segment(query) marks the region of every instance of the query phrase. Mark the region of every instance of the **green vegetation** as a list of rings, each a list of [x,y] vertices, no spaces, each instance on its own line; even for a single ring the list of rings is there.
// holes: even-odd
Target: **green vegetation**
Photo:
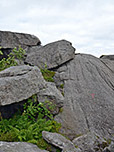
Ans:
[[[57,132],[59,132],[60,127],[61,129],[61,124],[56,122],[54,119],[52,114],[51,114],[56,107],[53,103],[49,101],[45,101],[44,103],[38,103],[36,94],[27,100],[23,107],[24,109],[23,113],[19,112],[15,114],[12,118],[8,119],[3,119],[1,113],[0,114],[0,141],[15,142],[19,141],[22,142],[29,142],[37,145],[39,148],[49,150],[47,151],[51,151],[51,147],[53,147],[45,141],[42,137],[42,131]],[[18,65],[17,61],[14,59],[18,59],[20,62],[24,57],[25,52],[20,46],[19,49],[14,48],[7,58],[2,58],[4,59],[0,60],[0,71],[1,71],[12,66],[14,66]],[[45,69],[41,69],[42,74],[45,80],[49,82],[53,82],[54,81],[53,78],[56,72],[48,70],[45,66]],[[58,147],[56,150],[56,152],[60,152],[61,151]],[[0,49],[0,55],[3,55],[3,53]]]
[[[51,147],[42,137],[42,131],[57,132],[59,132],[61,125],[62,124],[55,122],[53,116],[50,111],[46,108],[45,103],[37,103],[37,98],[35,95],[30,98],[29,98],[27,103],[24,104],[24,112],[21,114],[15,114],[14,117],[9,119],[10,120],[4,119],[3,120],[1,116],[0,127],[0,140],[3,141],[10,141],[8,142],[15,141],[21,141],[28,142],[32,143],[37,144],[38,147],[42,149],[46,149],[50,151]],[[49,107],[49,104],[48,105]]]
[[[64,83],[61,83],[61,84],[56,87],[60,90],[60,91],[63,96],[64,96]]]
[[[12,66],[14,66],[18,65],[17,61],[14,59],[18,59],[20,61],[24,58],[25,50],[24,50],[20,47],[19,47],[18,51],[15,47],[10,54],[9,53],[8,58],[4,58],[1,60],[0,61],[0,71],[1,71]],[[3,53],[0,49],[0,55],[3,55]]]
[[[47,109],[48,109],[52,114],[54,110],[55,111],[57,107],[56,104],[53,103],[48,100],[45,100],[44,104]]]
[[[64,88],[64,84],[62,83],[60,86],[61,90],[62,89]]]
[[[53,71],[48,70],[46,67],[44,69],[40,69],[41,72],[45,80],[49,82],[54,82],[53,76],[54,78],[55,72]]]
[[[63,108],[62,107],[59,109],[59,113],[62,113],[63,112]]]

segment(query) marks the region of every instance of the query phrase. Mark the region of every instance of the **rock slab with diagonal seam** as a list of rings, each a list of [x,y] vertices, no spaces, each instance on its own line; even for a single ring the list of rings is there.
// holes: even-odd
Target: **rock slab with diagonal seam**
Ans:
[[[88,132],[93,132],[94,134],[98,134],[99,136],[109,138],[113,136],[114,134],[114,73],[112,68],[114,67],[114,62],[110,62],[111,65],[110,68],[101,60],[91,55],[81,54],[77,54],[74,59],[69,62],[65,65],[60,67],[57,71],[58,71],[57,80],[64,81],[64,96],[65,100],[63,110],[64,111],[57,116],[56,115],[56,120],[63,124],[62,125],[61,132],[65,134],[70,138],[72,139],[81,134],[85,134]],[[55,74],[55,78],[56,80],[56,76]]]

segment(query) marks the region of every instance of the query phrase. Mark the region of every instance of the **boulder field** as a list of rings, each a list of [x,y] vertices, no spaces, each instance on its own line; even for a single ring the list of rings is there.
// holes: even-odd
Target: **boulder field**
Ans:
[[[36,93],[39,101],[39,102],[43,102],[48,99],[57,106],[54,112],[54,119],[62,125],[59,133],[54,133],[43,131],[42,134],[43,137],[48,143],[60,148],[62,152],[114,152],[114,55],[104,55],[99,58],[88,54],[76,54],[76,49],[72,45],[72,43],[65,40],[61,40],[42,46],[40,40],[35,36],[28,34],[0,31],[0,45],[4,55],[0,55],[0,60],[3,58],[7,58],[7,55],[11,52],[13,48],[21,46],[26,52],[25,58],[22,65],[10,67],[0,72],[0,113],[3,118],[9,118],[20,106],[24,102],[30,97]],[[45,150],[40,150],[36,145],[24,142],[8,142],[0,141],[0,152],[34,152],[47,151]],[[51,71],[53,70],[55,74],[53,78],[53,82],[49,82],[45,81],[40,70],[46,68]],[[58,110],[62,107],[62,111]],[[110,140],[110,143],[106,142]],[[54,149],[52,152],[56,152]]]

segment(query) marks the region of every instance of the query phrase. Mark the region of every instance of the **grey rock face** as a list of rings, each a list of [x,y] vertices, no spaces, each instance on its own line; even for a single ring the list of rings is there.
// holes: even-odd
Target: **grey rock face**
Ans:
[[[101,58],[100,61],[106,66],[113,72],[114,72],[114,60],[104,59]]]
[[[94,149],[94,144],[96,139],[95,136],[89,133],[88,133],[86,134],[85,134],[74,139],[72,142],[79,147],[80,147],[81,151],[83,152],[85,149],[85,151],[89,151],[93,152],[94,151],[93,147]]]
[[[49,143],[57,147],[58,147],[64,151],[62,152],[79,152],[79,149],[76,149],[74,145],[71,141],[67,139],[63,136],[57,133],[53,133],[45,131],[43,131],[42,134],[43,138]]]
[[[113,60],[114,62],[114,55],[102,55],[100,58],[104,59]]]
[[[47,83],[47,87],[39,92],[37,95],[38,97],[38,101],[41,102],[49,101],[53,103],[55,105],[56,105],[52,112],[54,114],[58,114],[59,110],[59,108],[63,106],[64,98],[60,91],[57,89],[54,83],[47,82],[46,85]]]
[[[49,151],[39,149],[36,145],[30,143],[22,142],[4,142],[0,141],[0,152],[47,152]]]
[[[25,47],[39,45],[41,42],[40,41],[36,36],[28,34],[20,33],[11,32],[7,31],[0,31],[0,46],[5,49],[13,48],[21,46],[23,48],[27,48]]]
[[[0,72],[0,105],[6,105],[17,102],[22,101],[30,97],[34,94],[38,93],[41,90],[46,87],[46,84],[40,71],[37,67],[32,67],[25,65],[23,66],[17,66],[11,67],[5,70]]]
[[[27,55],[28,54],[29,54],[33,52],[36,52],[42,47],[44,46],[38,45],[36,46],[27,47],[25,50]]]
[[[82,151],[78,148],[74,148],[76,147],[74,145],[69,143],[70,144],[68,144],[63,148],[62,152],[80,152]]]
[[[46,64],[48,69],[49,69],[57,67],[62,64],[74,58],[75,54],[75,49],[73,48],[71,43],[65,40],[61,40],[61,41],[54,42],[46,45],[43,47],[38,48],[40,49],[30,48],[31,49],[35,49],[35,51],[28,50],[30,51],[27,52],[32,52],[32,53],[28,54],[26,59],[25,62],[31,64],[31,65],[35,65],[41,68],[44,68]]]
[[[109,143],[98,135],[94,135],[94,134],[88,132],[88,133],[78,137],[73,140],[72,142],[76,145],[81,149],[81,152],[85,152],[85,151],[89,152],[104,151],[105,147],[107,147]]]
[[[111,142],[111,144],[102,151],[104,152],[114,152],[114,142]]]
[[[67,135],[72,139],[76,137],[77,135],[81,134],[85,134],[89,131],[90,131],[102,137],[108,137],[113,136],[114,132],[114,118],[113,120],[114,112],[114,72],[99,59],[93,56],[89,55],[79,54],[80,55],[76,55],[74,59],[68,63],[67,63],[65,68],[63,70],[62,68],[58,69],[58,73],[60,74],[60,81],[63,80],[64,82],[64,94],[65,100],[63,110],[63,112],[58,115],[55,119],[60,122],[62,123],[62,127],[61,132]]]

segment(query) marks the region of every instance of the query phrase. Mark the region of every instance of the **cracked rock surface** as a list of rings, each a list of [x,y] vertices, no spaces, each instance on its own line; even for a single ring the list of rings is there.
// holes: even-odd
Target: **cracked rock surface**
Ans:
[[[32,53],[28,53],[25,62],[29,64],[38,66],[40,68],[45,68],[46,65],[48,69],[49,69],[57,67],[62,64],[74,58],[75,54],[75,49],[73,48],[71,43],[65,40],[62,40],[58,41],[51,43],[39,48],[37,47],[32,47],[27,50],[27,52],[31,52]]]
[[[114,55],[103,55],[99,58],[104,59],[113,60],[114,62]]]
[[[42,134],[43,138],[49,143],[55,146],[60,148],[61,150],[62,148],[62,152],[80,152],[80,149],[76,148],[75,147],[75,146],[71,141],[67,139],[63,136],[57,133],[53,133],[45,131],[43,131]]]
[[[48,82],[46,83],[47,87],[46,88],[42,90],[37,94],[38,98],[38,101],[41,102],[50,101],[54,106],[54,107],[51,112],[52,112],[53,115],[55,115],[59,113],[59,108],[63,107],[64,99],[63,95],[61,93],[57,88],[54,83],[50,82]]]
[[[62,127],[61,132],[65,134],[71,139],[75,138],[77,135],[81,134],[85,134],[89,131],[93,132],[97,134],[102,137],[107,137],[107,138],[113,135],[114,133],[114,118],[113,120],[114,112],[114,74],[113,69],[109,69],[114,66],[112,61],[110,68],[99,59],[91,55],[79,54],[74,57],[75,58],[62,67],[61,67],[57,70],[58,72],[57,80],[60,81],[64,81],[64,96],[65,100],[63,110],[63,112],[58,115],[55,119],[60,122],[62,123]],[[55,78],[56,80],[56,75]]]
[[[30,143],[22,142],[4,142],[0,141],[0,152],[47,152],[49,151],[39,149],[36,145]]]
[[[34,94],[38,93],[41,90],[46,87],[46,85],[45,80],[44,80],[42,75],[38,67],[32,67],[25,65],[21,66],[17,66],[11,67],[0,72],[0,105],[2,106],[10,104],[17,102],[22,101],[30,97]]]
[[[28,34],[20,33],[11,32],[7,31],[0,31],[0,46],[5,49],[13,48],[21,46],[23,48],[25,48],[29,46],[33,46],[37,45],[41,43],[40,41],[36,36]]]

